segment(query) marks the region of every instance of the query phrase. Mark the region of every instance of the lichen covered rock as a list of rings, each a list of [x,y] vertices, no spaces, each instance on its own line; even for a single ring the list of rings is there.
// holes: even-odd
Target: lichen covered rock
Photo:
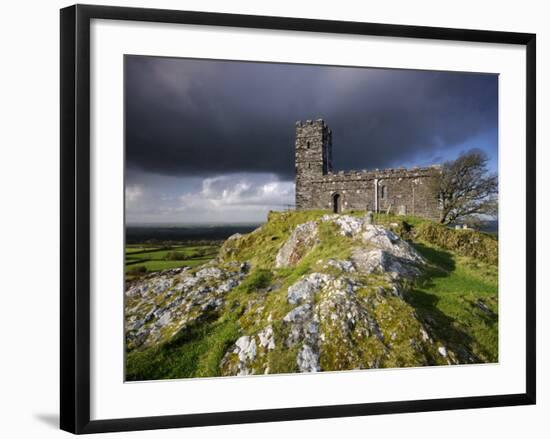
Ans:
[[[291,304],[306,303],[311,301],[315,292],[319,290],[326,282],[331,279],[328,275],[320,273],[312,273],[288,288],[288,294],[287,292],[288,302]]]
[[[425,261],[413,247],[386,228],[374,225],[362,218],[339,215],[324,215],[318,224],[309,222],[297,227],[278,252],[276,265],[285,267],[289,261],[299,262],[296,249],[309,239],[315,239],[322,247],[323,241],[318,228],[321,223],[333,224],[341,235],[350,240],[350,259],[333,258],[317,260],[317,271],[302,276],[284,290],[287,310],[281,317],[278,325],[269,325],[271,338],[279,340],[259,362],[257,358],[243,361],[239,356],[240,349],[236,342],[222,364],[224,374],[264,373],[276,370],[277,355],[284,357],[293,356],[293,370],[301,372],[431,364],[448,357],[442,355],[424,324],[417,317],[413,308],[403,300],[403,292],[411,281],[420,274]],[[247,335],[266,348],[265,330]],[[255,320],[243,316],[243,320]]]
[[[229,325],[231,329],[216,338],[215,352],[208,356],[209,368],[215,360],[215,375],[240,375],[302,372],[306,373],[371,368],[453,364],[477,360],[466,347],[460,349],[439,337],[428,320],[420,317],[408,300],[411,286],[425,272],[426,261],[412,246],[386,227],[373,224],[370,218],[334,214],[291,224],[269,222],[250,234],[232,236],[223,245],[217,258],[200,268],[171,270],[148,276],[128,286],[126,293],[126,334],[128,350],[143,350],[174,340],[187,329]],[[485,304],[474,303],[475,309],[489,317]],[[293,218],[288,214],[280,214],[282,219]]]
[[[158,273],[133,283],[126,291],[125,320],[127,345],[128,349],[144,348],[169,339],[178,333],[182,329],[220,310],[228,293],[239,284],[246,274],[248,269],[246,265],[230,263],[222,267],[207,265],[195,271],[187,269],[173,269]]]
[[[312,221],[297,226],[288,239],[283,245],[277,254],[275,261],[275,268],[287,267],[296,265],[306,253],[308,253],[315,244],[317,240],[317,224]]]
[[[361,368],[396,367],[433,364],[436,358],[448,359],[428,334],[427,329],[418,318],[412,308],[400,297],[395,295],[391,283],[373,288],[362,277],[344,276],[336,277],[320,273],[313,273],[303,277],[287,289],[287,301],[291,308],[284,316],[273,336],[279,340],[272,355],[280,355],[284,352],[294,352],[294,369],[300,372],[316,372],[326,370],[345,370]],[[230,351],[233,355],[233,368],[228,368],[229,360],[225,359],[225,374],[264,373],[272,368],[269,359],[264,359],[260,364],[254,359],[242,361],[239,356],[239,347],[236,343]],[[264,331],[250,337],[258,340],[262,346],[266,346]]]

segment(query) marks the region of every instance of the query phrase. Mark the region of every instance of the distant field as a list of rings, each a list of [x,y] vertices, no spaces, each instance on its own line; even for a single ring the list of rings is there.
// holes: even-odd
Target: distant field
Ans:
[[[207,262],[216,256],[219,248],[217,242],[212,244],[164,245],[132,244],[127,245],[125,251],[125,262],[126,280],[130,280],[141,275],[173,268],[188,266],[193,267]]]
[[[136,246],[130,245],[126,247],[126,254],[136,253],[141,252],[155,250],[159,248],[158,246]]]

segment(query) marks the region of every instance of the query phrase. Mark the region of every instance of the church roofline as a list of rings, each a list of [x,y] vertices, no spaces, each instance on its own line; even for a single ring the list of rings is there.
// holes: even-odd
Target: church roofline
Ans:
[[[441,165],[431,165],[429,166],[421,167],[403,168],[405,167],[397,168],[374,169],[370,170],[340,170],[327,173],[326,176],[360,176],[372,178],[379,178],[392,176],[397,177],[401,176],[414,177],[433,173],[441,170]]]

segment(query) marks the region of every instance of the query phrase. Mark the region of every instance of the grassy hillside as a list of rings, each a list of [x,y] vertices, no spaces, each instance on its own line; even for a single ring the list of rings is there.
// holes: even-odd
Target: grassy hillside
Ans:
[[[400,234],[409,239],[414,246],[429,262],[428,270],[415,284],[407,300],[419,313],[427,324],[443,339],[456,349],[466,347],[485,362],[498,362],[498,240],[495,235],[469,230],[455,230],[420,218],[408,217],[403,220],[398,217],[378,215],[377,220],[381,223],[397,223]]]
[[[408,241],[428,262],[422,272],[407,289],[404,300],[387,296],[381,305],[377,303],[380,289],[388,288],[386,279],[375,274],[364,277],[364,286],[356,293],[377,304],[371,311],[378,321],[383,322],[381,339],[391,340],[392,351],[385,354],[384,361],[371,366],[367,360],[349,358],[336,347],[343,344],[335,339],[335,351],[326,350],[321,362],[322,370],[340,370],[353,367],[355,361],[366,362],[366,367],[399,367],[416,365],[427,358],[430,365],[448,364],[446,359],[437,354],[437,346],[445,346],[464,362],[498,362],[498,277],[497,254],[498,243],[494,237],[471,231],[451,230],[419,218],[376,215],[375,222],[391,229]],[[339,233],[333,222],[318,222],[318,244],[304,249],[304,255],[294,267],[274,268],[277,253],[298,225],[321,218],[328,212],[320,211],[270,213],[268,221],[256,231],[228,241],[219,249],[219,265],[246,262],[251,265],[249,273],[239,285],[227,293],[222,309],[185,327],[173,337],[153,346],[129,351],[127,355],[127,380],[138,380],[189,377],[218,376],[224,373],[222,365],[224,356],[240,336],[257,333],[270,324],[279,337],[288,335],[288,328],[282,320],[292,309],[287,300],[287,289],[309,273],[322,271],[336,276],[340,271],[326,265],[326,260],[345,260],[351,257],[352,239]],[[146,265],[152,270],[163,264],[170,265],[198,261],[166,261],[167,249],[127,248],[127,261],[146,260],[135,264]],[[296,372],[296,348],[278,346],[265,354],[271,373]],[[378,356],[388,347],[371,337],[349,340],[362,358]],[[428,329],[433,339],[433,347],[425,347],[420,351],[411,349],[409,341],[417,329],[417,321]],[[169,251],[191,252],[189,247]],[[362,216],[365,212],[352,212],[351,216]]]

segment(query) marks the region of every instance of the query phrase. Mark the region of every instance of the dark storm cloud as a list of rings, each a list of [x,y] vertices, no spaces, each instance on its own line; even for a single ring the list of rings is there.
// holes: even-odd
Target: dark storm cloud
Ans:
[[[445,158],[445,148],[466,143],[472,138],[489,131],[496,132],[498,87],[495,75],[275,64],[127,56],[126,61],[126,139],[128,168],[166,175],[211,175],[244,172],[271,172],[288,181],[294,174],[294,124],[296,120],[323,118],[333,130],[334,164],[337,169],[379,168],[409,163],[419,157]]]

